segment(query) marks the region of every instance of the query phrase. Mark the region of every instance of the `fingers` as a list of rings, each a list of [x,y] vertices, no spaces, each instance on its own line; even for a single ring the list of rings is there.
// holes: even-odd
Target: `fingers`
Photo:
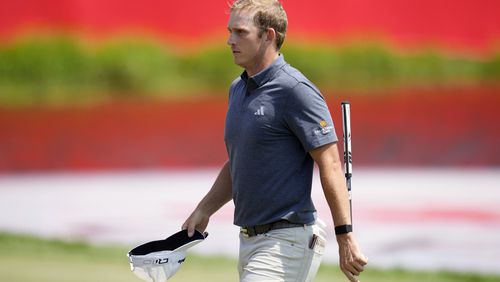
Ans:
[[[345,275],[350,281],[355,282],[359,282],[359,276],[364,270],[364,266],[367,264],[368,260],[363,254],[359,253],[353,253],[345,252],[345,256],[340,265],[341,269]]]
[[[356,261],[363,266],[367,264],[368,262],[368,258],[362,254],[360,254],[356,257]]]
[[[356,271],[357,272],[353,274],[358,275],[363,271],[364,271],[364,266],[358,263],[354,262],[353,262],[352,266]]]
[[[190,216],[184,223],[181,228],[188,231],[188,237],[192,237],[194,234],[196,229],[197,230],[201,232],[204,232],[207,226],[209,221],[208,217],[200,213],[195,211]]]
[[[360,254],[361,255],[357,257],[353,259],[353,260],[351,263],[352,268],[353,268],[357,271],[355,272],[351,272],[355,275],[359,275],[363,270],[364,272],[364,267],[367,263],[367,259],[364,255]]]
[[[363,270],[364,272],[364,267],[367,263],[367,260],[365,256],[359,253],[355,254],[351,252],[349,252],[349,249],[345,249],[343,256],[341,256],[340,265],[341,269],[348,272],[353,274],[354,275],[359,275]]]
[[[367,263],[367,259],[362,254],[358,257],[354,258],[350,261],[347,262],[345,267],[346,269],[347,270],[354,275],[358,276],[364,271],[364,267]]]
[[[340,267],[343,272],[349,280],[355,282],[359,282],[358,277],[364,270],[364,266],[367,264],[368,260],[360,251],[356,241],[352,233],[349,233],[341,236],[337,236],[337,240],[339,244]]]
[[[181,228],[181,230],[185,230],[188,229],[188,222],[186,219],[186,222],[184,222]]]
[[[344,273],[348,272],[349,273],[358,277],[363,270],[362,268],[360,271],[360,269],[354,266],[354,264],[346,264],[343,269],[344,271],[345,269]]]
[[[181,230],[186,230],[187,228],[188,233],[188,237],[192,237],[194,234],[195,229],[195,225],[193,221],[189,219],[182,225]]]
[[[349,280],[349,281],[354,282],[359,282],[359,278],[358,275],[355,275],[347,271],[342,270],[345,275]]]
[[[196,229],[192,226],[188,227],[188,237],[192,237],[194,234],[194,230]]]

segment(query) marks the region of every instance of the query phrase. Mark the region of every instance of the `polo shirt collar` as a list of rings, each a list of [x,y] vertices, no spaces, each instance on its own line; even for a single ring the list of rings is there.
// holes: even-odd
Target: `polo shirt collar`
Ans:
[[[278,58],[268,67],[257,74],[251,77],[250,78],[245,70],[241,75],[241,79],[247,83],[247,93],[258,88],[268,82],[277,71],[283,67],[286,63],[282,54],[279,54]]]

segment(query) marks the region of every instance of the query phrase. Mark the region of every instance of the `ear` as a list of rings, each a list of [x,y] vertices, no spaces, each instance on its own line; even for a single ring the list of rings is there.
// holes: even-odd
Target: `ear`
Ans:
[[[266,41],[269,41],[270,43],[274,43],[276,39],[276,31],[272,28],[268,28],[266,32],[265,31],[266,37]]]

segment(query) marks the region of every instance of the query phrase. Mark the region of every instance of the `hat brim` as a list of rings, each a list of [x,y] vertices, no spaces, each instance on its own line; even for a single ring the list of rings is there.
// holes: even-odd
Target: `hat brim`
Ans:
[[[183,230],[178,232],[163,240],[152,241],[141,245],[136,247],[129,252],[129,255],[138,256],[146,255],[152,253],[164,251],[180,252],[188,249],[204,240],[206,236],[200,232],[196,230],[195,231],[193,236],[189,238],[187,230]]]

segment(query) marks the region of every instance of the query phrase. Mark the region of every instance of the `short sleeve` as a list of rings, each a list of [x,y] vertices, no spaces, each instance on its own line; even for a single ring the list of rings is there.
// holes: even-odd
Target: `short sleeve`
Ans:
[[[286,110],[284,117],[287,125],[293,133],[300,141],[302,145],[307,152],[327,144],[337,142],[337,138],[332,118],[325,100],[321,94],[309,85],[302,83],[298,83],[291,91],[288,98]]]

